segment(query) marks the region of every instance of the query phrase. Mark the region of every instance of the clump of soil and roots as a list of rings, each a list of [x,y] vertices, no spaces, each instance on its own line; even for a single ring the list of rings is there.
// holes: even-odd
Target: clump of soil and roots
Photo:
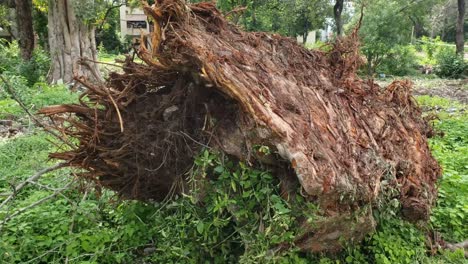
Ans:
[[[128,56],[123,67],[124,73],[112,73],[106,83],[93,84],[82,78],[76,79],[87,88],[79,104],[54,106],[42,109],[40,113],[50,116],[65,140],[72,139],[73,149],[51,155],[85,171],[81,176],[116,191],[126,199],[161,200],[171,194],[187,191],[186,175],[193,165],[194,156],[205,148],[212,148],[251,164],[266,164],[280,179],[286,193],[300,192],[308,201],[319,204],[325,219],[313,226],[301,222],[304,233],[295,243],[305,251],[333,251],[341,248],[340,241],[358,241],[374,229],[375,222],[369,209],[385,199],[398,198],[402,205],[402,215],[412,221],[427,220],[436,195],[436,182],[440,175],[440,167],[430,153],[427,142],[431,129],[421,117],[421,112],[411,95],[411,82],[398,80],[383,89],[372,81],[362,80],[355,74],[361,62],[357,32],[338,40],[328,52],[306,50],[292,39],[273,34],[245,32],[228,22],[212,3],[187,4],[181,0],[161,0],[154,6],[145,5],[144,10],[155,22],[155,31],[143,40],[137,55],[145,63],[137,63]],[[271,156],[261,152],[253,146],[266,146],[272,151]],[[395,197],[383,197],[391,192]]]

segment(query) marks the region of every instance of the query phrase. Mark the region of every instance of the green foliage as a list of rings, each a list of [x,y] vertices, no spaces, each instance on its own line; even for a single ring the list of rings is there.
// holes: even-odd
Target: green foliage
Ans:
[[[278,182],[268,173],[252,169],[241,163],[229,162],[205,150],[196,160],[197,168],[194,172],[191,183],[196,187],[201,181],[209,183],[189,195],[184,195],[166,203],[152,205],[139,202],[124,202],[118,205],[110,203],[110,193],[106,192],[100,198],[92,195],[82,199],[76,190],[72,189],[64,193],[64,197],[57,197],[51,202],[40,205],[18,216],[6,224],[0,235],[0,261],[8,263],[25,263],[31,262],[63,263],[66,258],[72,263],[128,263],[139,259],[156,263],[196,263],[208,261],[217,263],[234,262],[252,263],[277,261],[281,259],[283,263],[296,263],[300,260],[295,250],[277,253],[271,250],[274,246],[291,241],[294,236],[293,214],[307,209],[312,213],[316,208],[294,208],[278,195]],[[40,164],[45,163],[46,153],[54,149],[41,134],[13,139],[0,147],[0,154],[10,149],[12,155],[0,156],[0,164],[5,164],[5,180],[0,183],[0,192],[8,192],[9,185],[24,179]],[[17,197],[10,210],[23,207],[50,194],[49,190],[28,188]],[[40,180],[40,185],[57,184],[67,178],[63,173],[53,173]],[[0,219],[8,213],[2,207]],[[141,254],[146,249],[151,249],[152,254]],[[36,156],[32,160],[31,153]]]
[[[47,2],[44,2],[44,0],[33,0],[33,23],[34,31],[37,35],[38,37],[38,44],[47,51],[48,47],[48,17],[47,8],[48,10]]]
[[[48,70],[49,64],[49,59],[46,53],[40,49],[36,49],[33,54],[33,58],[28,62],[24,62],[19,55],[19,48],[16,41],[10,44],[0,41],[0,73],[8,82],[13,89],[17,97],[33,112],[45,106],[49,105],[76,102],[78,97],[78,93],[72,93],[64,85],[56,85],[50,86],[46,83],[44,77]],[[0,82],[0,118],[15,116],[21,116],[22,110],[18,104],[7,91],[5,82]]]
[[[21,137],[5,142],[0,142],[0,173],[2,176],[0,179],[0,192],[9,191],[9,183],[13,183],[25,179],[26,176],[33,173],[44,164],[49,150],[51,150],[50,145],[51,144],[46,141],[51,139],[40,132],[39,134],[32,134],[27,137]],[[31,152],[38,158],[34,159],[31,159]]]
[[[295,37],[300,36],[306,37],[310,31],[321,28],[325,22],[325,17],[331,13],[331,9],[330,2],[325,0],[296,0],[292,1],[272,0],[221,0],[216,1],[218,8],[226,13],[240,6],[248,8],[239,15],[234,15],[230,17],[233,22],[242,26],[249,31],[261,31],[278,33],[283,35]],[[190,2],[205,2],[202,0],[196,0]]]
[[[441,40],[439,36],[438,36],[434,39],[429,38],[429,37],[424,36],[418,41],[418,45],[425,54],[426,55],[422,61],[421,62],[422,65],[436,65],[436,57],[446,44]]]
[[[10,27],[10,22],[8,19],[9,15],[9,11],[8,7],[2,4],[0,4],[0,27],[4,29],[4,30]]]
[[[12,115],[15,116],[21,114],[22,110],[17,102],[12,99],[5,88],[5,83],[0,82],[0,105],[5,107],[0,108],[0,118],[7,117]],[[9,82],[15,89],[18,93],[23,93],[23,90],[27,92],[29,88],[27,85],[27,80],[21,76],[11,75],[8,73],[2,74]]]
[[[199,263],[205,261],[217,263],[239,261],[243,263],[272,262],[294,256],[295,251],[276,253],[270,249],[283,243],[288,243],[292,241],[295,235],[294,225],[295,219],[293,211],[298,212],[299,208],[292,208],[292,205],[280,197],[277,180],[269,173],[252,169],[241,163],[236,163],[223,159],[212,153],[205,151],[194,161],[198,168],[194,173],[191,183],[195,191],[168,204],[161,212],[161,222],[157,224],[158,228],[155,244],[159,245],[161,252],[152,256],[151,260],[157,263],[175,262],[180,263]]]
[[[19,47],[17,42],[10,43],[10,44],[0,40],[0,74],[5,73],[12,75],[22,76],[27,81],[27,85],[31,85],[30,86],[39,81],[44,81],[44,77],[47,73],[49,69],[50,58],[48,56],[43,50],[39,49],[35,49],[31,60],[26,62],[21,59],[19,51]]]
[[[447,110],[450,108],[454,107],[457,109],[463,109],[465,106],[461,103],[447,99],[442,97],[426,95],[422,95],[424,96],[419,96],[416,98],[419,105],[423,106],[424,107],[429,107],[430,109],[439,108],[444,109],[442,110]],[[451,127],[444,127],[442,128],[438,128],[444,130],[451,131]],[[444,112],[440,113],[444,116],[446,116]],[[438,124],[442,123],[442,121],[435,123]]]
[[[319,0],[297,0],[295,1],[291,1],[292,5],[285,10],[284,16],[292,18],[290,31],[288,35],[293,36],[302,36],[304,42],[305,44],[307,36],[311,30],[318,29],[324,25],[326,16],[331,13],[331,7],[327,1]]]
[[[306,48],[311,49],[315,49],[327,52],[331,50],[332,48],[332,46],[328,43],[323,42],[319,40],[317,40],[314,44],[306,43],[305,46]]]
[[[386,216],[384,217],[378,217],[379,224],[375,233],[367,237],[361,245],[347,247],[344,253],[336,259],[320,259],[320,263],[339,263],[358,264],[365,263],[388,264],[399,263],[404,264],[423,263],[427,263],[428,259],[425,253],[425,238],[423,232],[410,223],[403,221],[399,219]]]
[[[394,0],[386,1],[379,0],[377,1],[373,1],[367,8],[367,12],[363,19],[361,28],[359,32],[363,42],[361,49],[367,60],[367,64],[368,74],[375,72],[376,67],[380,65],[387,54],[389,54],[394,47],[408,43],[411,35],[409,23],[404,15],[396,12],[401,6],[399,2]]]
[[[467,223],[468,209],[468,137],[466,133],[468,130],[468,114],[462,114],[449,117],[443,120],[439,120],[435,124],[437,128],[445,132],[445,136],[435,138],[431,140],[431,147],[435,156],[440,162],[444,169],[444,174],[443,179],[440,183],[439,196],[436,207],[431,217],[431,222],[435,229],[441,231],[445,239],[452,241],[460,241],[468,238],[468,227]]]
[[[408,45],[397,45],[388,51],[388,53],[383,57],[381,62],[379,66],[377,67],[377,71],[393,75],[400,76],[413,75],[416,73],[417,65],[417,61],[416,50],[414,46]]]
[[[77,102],[79,94],[75,92],[71,92],[68,88],[63,85],[49,85],[45,83],[39,82],[32,86],[33,87],[28,86],[27,80],[24,77],[15,75],[3,74],[13,88],[17,97],[33,112],[34,112],[45,106]],[[0,108],[0,118],[14,116],[20,117],[24,113],[17,102],[13,100],[6,90],[4,82],[0,82],[0,106],[5,106]]]
[[[6,119],[12,116],[19,116],[21,113],[22,115],[22,110],[16,101],[12,100],[14,99],[4,98],[6,99],[0,99],[0,119]]]
[[[376,0],[374,1],[358,1],[365,3],[364,15],[361,28],[359,33],[362,41],[361,51],[367,57],[367,73],[371,76],[382,63],[387,64],[392,67],[382,66],[386,69],[392,71],[397,75],[405,74],[404,72],[411,73],[411,65],[415,60],[412,49],[401,47],[410,43],[412,35],[413,20],[416,18],[423,18],[438,0],[418,1],[386,0]],[[395,69],[391,68],[397,66],[397,62],[390,63],[394,58],[403,60],[403,66]],[[413,62],[403,57],[406,55],[410,55]],[[353,25],[357,22],[358,16],[356,16]]]
[[[107,17],[103,18],[99,21],[99,25],[96,30],[96,42],[99,47],[104,47],[107,52],[115,53],[119,53],[122,49],[122,44],[118,33],[120,29],[120,16],[118,8],[113,8],[108,11]]]
[[[93,24],[101,17],[105,14],[108,5],[113,3],[112,1],[100,0],[77,0],[72,2],[72,4],[76,14],[76,17],[85,23],[89,23]]]
[[[441,77],[450,78],[459,78],[463,77],[468,69],[468,63],[464,60],[463,56],[457,55],[452,49],[448,48],[444,48],[436,55],[437,66],[435,70],[437,75]]]
[[[425,258],[425,239],[423,233],[411,224],[398,219],[380,219],[378,231],[368,238],[365,243],[365,249],[372,254],[368,256],[372,263],[386,264],[399,263],[405,264],[422,263]]]

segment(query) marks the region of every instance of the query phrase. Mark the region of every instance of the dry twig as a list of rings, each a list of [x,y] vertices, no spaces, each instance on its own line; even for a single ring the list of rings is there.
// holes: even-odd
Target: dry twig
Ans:
[[[49,172],[65,167],[68,164],[65,162],[60,162],[62,163],[54,164],[56,165],[41,170],[36,173],[26,180],[22,182],[15,187],[11,188],[13,189],[13,193],[6,198],[0,205],[0,209],[16,196],[19,191],[32,182],[33,182],[37,181],[40,177]]]

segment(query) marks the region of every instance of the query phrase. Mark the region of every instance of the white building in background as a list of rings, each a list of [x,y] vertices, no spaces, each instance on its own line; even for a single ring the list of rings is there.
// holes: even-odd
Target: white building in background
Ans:
[[[324,28],[323,28],[319,30],[320,34],[320,41],[322,42],[326,42],[332,39],[335,33],[334,28],[334,18],[327,17],[325,20]]]
[[[143,31],[143,33],[148,33],[152,31],[152,26],[144,12],[141,8],[132,8],[128,6],[124,5],[120,7],[120,31],[122,39],[128,37],[126,36],[133,37],[139,37]]]
[[[306,45],[313,45],[316,41],[316,35],[317,31],[315,30],[309,32],[307,38],[306,43],[303,43],[303,37],[301,36],[297,36],[297,41]]]

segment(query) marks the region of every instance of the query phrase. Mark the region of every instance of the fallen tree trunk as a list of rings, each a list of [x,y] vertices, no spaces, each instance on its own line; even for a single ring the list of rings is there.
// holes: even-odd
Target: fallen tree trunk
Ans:
[[[427,220],[436,194],[435,183],[440,176],[440,168],[429,151],[426,136],[430,131],[410,93],[411,82],[397,81],[383,89],[373,82],[359,79],[356,74],[360,61],[356,31],[347,38],[339,39],[330,52],[312,51],[303,48],[291,39],[264,33],[247,33],[228,23],[212,3],[186,5],[182,0],[164,0],[152,7],[145,5],[145,10],[155,21],[155,30],[151,35],[151,48],[142,43],[138,55],[146,64],[137,64],[127,57],[123,74],[113,73],[106,85],[94,86],[83,78],[77,79],[89,89],[84,95],[89,98],[78,105],[51,106],[41,110],[42,114],[53,116],[58,128],[67,136],[79,139],[73,150],[50,155],[55,158],[66,160],[69,165],[87,170],[81,175],[116,191],[125,198],[162,200],[171,192],[186,192],[184,176],[192,166],[194,157],[203,147],[215,148],[234,157],[252,163],[268,164],[281,180],[286,193],[297,193],[299,185],[308,201],[318,203],[325,218],[312,227],[302,222],[304,233],[297,238],[296,245],[305,250],[316,252],[340,250],[340,240],[358,241],[373,230],[375,224],[371,210],[384,200],[397,198],[401,203],[403,216],[412,221]],[[253,146],[267,146],[273,154],[266,155]]]

